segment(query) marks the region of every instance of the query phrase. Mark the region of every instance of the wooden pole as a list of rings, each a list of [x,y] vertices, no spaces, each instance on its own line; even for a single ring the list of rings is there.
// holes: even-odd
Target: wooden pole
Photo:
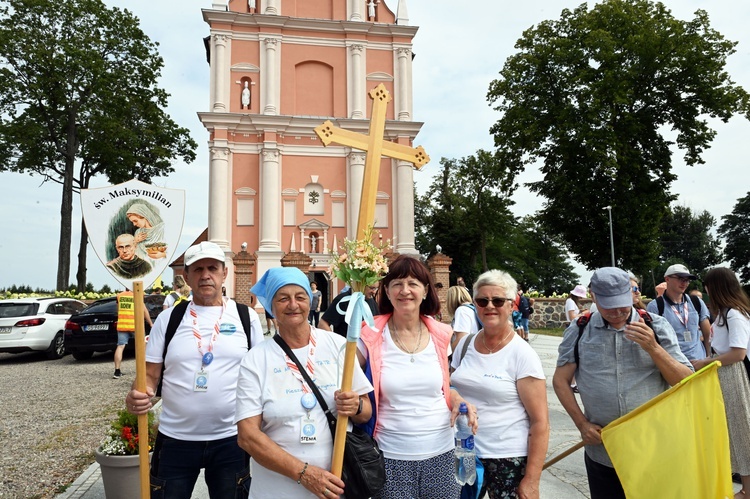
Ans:
[[[583,441],[581,441],[576,444],[543,464],[543,470],[555,464],[566,457],[583,447],[584,445]]]
[[[133,281],[134,305],[136,372],[135,389],[145,393],[147,390],[146,386],[145,337],[144,310],[144,287],[142,281]],[[146,499],[150,498],[149,447],[149,437],[148,414],[143,414],[138,416],[140,483],[140,499]]]

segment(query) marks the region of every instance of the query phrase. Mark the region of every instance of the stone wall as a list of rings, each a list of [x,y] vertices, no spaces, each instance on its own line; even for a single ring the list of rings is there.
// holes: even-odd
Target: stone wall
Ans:
[[[536,329],[565,327],[569,324],[565,317],[564,307],[566,298],[535,298],[534,311],[530,318],[530,328]],[[581,301],[581,308],[589,308],[592,301],[589,299],[585,299]]]

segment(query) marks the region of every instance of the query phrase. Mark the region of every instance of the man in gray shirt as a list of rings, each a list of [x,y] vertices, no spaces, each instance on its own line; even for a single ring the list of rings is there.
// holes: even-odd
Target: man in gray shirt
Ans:
[[[597,312],[593,312],[581,335],[579,325],[575,322],[565,331],[553,379],[553,386],[561,403],[579,430],[585,445],[585,462],[592,499],[604,499],[625,498],[624,491],[601,440],[601,429],[614,420],[626,414],[669,388],[693,372],[691,364],[680,350],[675,332],[665,319],[655,315],[650,328],[633,306],[630,279],[626,272],[613,266],[597,269],[591,278],[591,290],[596,299]],[[582,410],[571,388],[575,377],[585,411]]]

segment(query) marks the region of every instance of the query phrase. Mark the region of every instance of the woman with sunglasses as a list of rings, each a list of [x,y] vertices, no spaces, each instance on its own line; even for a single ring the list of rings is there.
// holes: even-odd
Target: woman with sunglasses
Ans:
[[[460,487],[454,478],[454,424],[462,398],[449,384],[448,347],[452,332],[450,327],[431,318],[440,310],[440,303],[430,272],[422,262],[408,255],[400,255],[390,263],[388,273],[381,282],[379,308],[382,315],[375,317],[374,328],[362,327],[359,357],[362,366],[369,359],[374,389],[376,420],[373,435],[385,457],[386,481],[384,489],[376,498],[400,499],[405,498],[439,499],[460,497]],[[476,432],[476,409],[469,404],[469,421]]]
[[[482,419],[482,424],[475,438],[475,449],[484,467],[484,485],[479,497],[487,492],[491,499],[508,497],[539,498],[539,482],[548,445],[549,431],[545,378],[540,359],[530,345],[515,333],[511,321],[512,301],[516,294],[517,284],[511,276],[499,270],[490,270],[479,277],[474,285],[474,300],[483,328],[478,334],[465,337],[459,342],[453,356],[451,383],[469,402],[475,404]]]
[[[646,308],[645,304],[642,301],[642,296],[640,290],[639,284],[637,280],[631,277],[630,281],[633,299],[633,304],[634,308],[639,309],[645,310]]]
[[[742,288],[736,275],[730,268],[716,267],[706,273],[703,281],[704,287],[709,296],[709,307],[715,320],[712,326],[713,336],[711,346],[714,353],[713,357],[691,361],[696,371],[717,359],[722,365],[718,371],[724,402],[729,436],[732,471],[740,475],[743,489],[735,495],[735,499],[750,498],[750,383],[748,379],[749,374],[744,363],[748,363],[748,352],[750,348],[750,299]]]

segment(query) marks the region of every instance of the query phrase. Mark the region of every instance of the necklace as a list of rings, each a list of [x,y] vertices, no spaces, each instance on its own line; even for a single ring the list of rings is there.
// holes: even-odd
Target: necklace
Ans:
[[[489,347],[485,341],[486,331],[483,330],[482,338],[482,342],[484,346],[489,352],[491,354],[495,353],[495,350],[490,348]],[[501,341],[497,343],[495,347],[499,350],[499,346],[506,340],[513,331],[513,329],[509,329],[508,333],[506,333],[505,337],[502,338]]]
[[[401,340],[395,325],[395,321],[392,321],[394,334],[395,334],[394,338],[399,348],[411,356],[410,360],[411,364],[415,362],[414,356],[416,352],[419,348],[421,344],[422,332],[422,323],[420,319],[419,324],[419,332],[418,336],[417,343],[413,350],[409,351],[404,345]]]

